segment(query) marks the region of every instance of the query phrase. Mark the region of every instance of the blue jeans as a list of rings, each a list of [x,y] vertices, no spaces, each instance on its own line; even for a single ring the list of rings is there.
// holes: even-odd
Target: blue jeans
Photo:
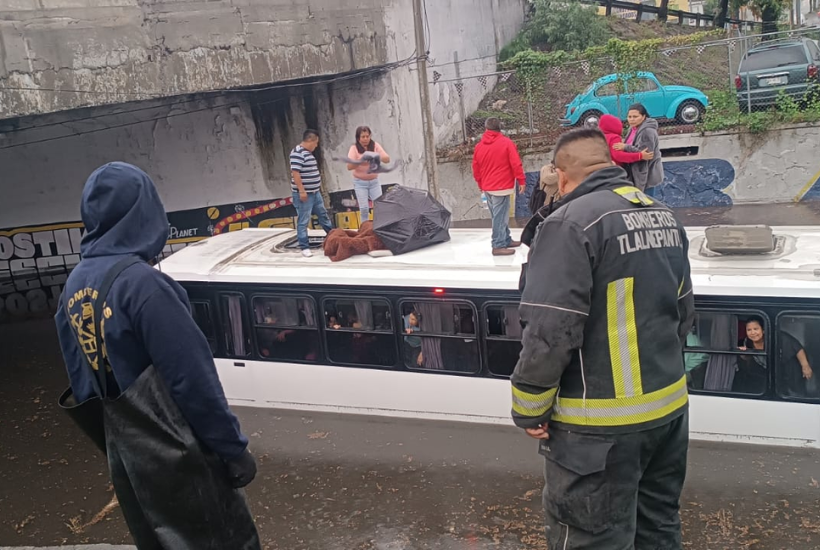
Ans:
[[[657,186],[655,187],[647,188],[644,190],[644,194],[650,197],[654,197],[655,195],[656,190]]]
[[[362,223],[368,220],[370,211],[369,204],[369,200],[375,200],[382,195],[382,190],[378,178],[368,181],[354,178],[354,189],[361,214],[361,221]]]
[[[313,214],[317,215],[319,223],[327,234],[332,228],[330,219],[324,204],[321,192],[307,192],[307,200],[302,202],[297,191],[292,193],[293,205],[297,213],[297,233],[299,249],[309,249],[309,241],[307,229]]]
[[[509,226],[510,195],[501,196],[497,196],[486,193],[487,202],[492,218],[492,248],[507,248],[512,241]]]

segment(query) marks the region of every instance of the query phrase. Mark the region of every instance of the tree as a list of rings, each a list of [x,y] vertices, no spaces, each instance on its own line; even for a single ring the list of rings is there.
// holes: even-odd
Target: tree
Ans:
[[[658,21],[663,23],[667,22],[669,5],[669,0],[661,0],[658,15]]]
[[[776,33],[778,30],[778,22],[782,14],[788,0],[749,0],[748,5],[757,16],[761,18],[762,24],[762,30],[763,34]]]
[[[711,15],[714,15],[715,19],[715,28],[724,28],[728,16],[729,4],[729,0],[708,0],[704,5],[704,12]]]
[[[551,50],[582,51],[589,47],[604,44],[611,35],[606,18],[598,16],[596,7],[585,5],[578,0],[535,0],[536,11],[529,29],[529,41],[531,45],[546,44]]]

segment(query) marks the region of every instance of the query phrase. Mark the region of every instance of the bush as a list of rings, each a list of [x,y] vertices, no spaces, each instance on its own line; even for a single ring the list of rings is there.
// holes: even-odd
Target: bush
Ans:
[[[597,7],[583,4],[578,0],[535,0],[536,9],[534,18],[528,26],[529,41],[531,45],[546,44],[550,50],[561,50],[571,52],[584,50],[591,46],[602,45],[610,38],[611,33],[605,17],[597,15]]]
[[[526,32],[522,32],[511,42],[502,48],[499,54],[499,61],[504,62],[513,57],[518,53],[530,49],[529,39]]]

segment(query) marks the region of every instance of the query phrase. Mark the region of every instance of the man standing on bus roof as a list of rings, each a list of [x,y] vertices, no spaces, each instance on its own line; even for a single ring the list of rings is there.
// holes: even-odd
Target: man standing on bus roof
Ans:
[[[321,178],[316,158],[313,154],[319,145],[319,136],[317,131],[309,129],[303,133],[303,141],[290,152],[290,163],[292,179],[291,183],[293,204],[297,214],[297,231],[298,245],[304,257],[311,257],[307,228],[313,214],[318,217],[318,221],[327,234],[332,228],[331,222],[324,204],[321,192]]]
[[[686,231],[668,208],[631,185],[623,169],[612,164],[605,136],[595,129],[579,129],[563,135],[555,146],[554,159],[562,199],[561,206],[541,223],[529,253],[529,266],[520,306],[524,346],[512,377],[513,422],[539,441],[539,451],[545,458],[545,507],[548,547],[582,549],[633,548],[637,550],[681,549],[679,499],[685,476],[688,444],[688,398],[682,350],[694,313]]]
[[[492,219],[492,254],[502,256],[515,254],[514,248],[521,246],[521,242],[512,240],[509,228],[510,199],[515,200],[516,182],[517,180],[519,193],[524,193],[526,182],[521,159],[513,141],[501,133],[501,123],[498,118],[490,117],[485,120],[485,132],[475,148],[472,166],[474,178],[481,192],[485,194]]]

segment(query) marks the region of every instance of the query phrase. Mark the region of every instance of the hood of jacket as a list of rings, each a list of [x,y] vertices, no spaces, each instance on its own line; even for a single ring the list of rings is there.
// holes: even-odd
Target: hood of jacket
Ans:
[[[81,255],[86,258],[119,255],[136,255],[146,261],[156,258],[165,246],[169,233],[169,225],[165,210],[152,180],[146,173],[133,165],[121,162],[113,162],[96,169],[87,180],[82,194],[81,215],[86,231],[81,243]]]
[[[600,117],[598,125],[600,129],[607,137],[612,134],[616,135],[620,138],[623,132],[623,125],[622,121],[613,115],[605,114]]]
[[[485,130],[484,134],[482,135],[481,142],[485,144],[489,145],[493,143],[502,137],[502,133],[491,130]]]
[[[646,128],[650,128],[657,131],[659,127],[657,120],[653,118],[646,118],[645,120],[637,129],[638,132]]]

